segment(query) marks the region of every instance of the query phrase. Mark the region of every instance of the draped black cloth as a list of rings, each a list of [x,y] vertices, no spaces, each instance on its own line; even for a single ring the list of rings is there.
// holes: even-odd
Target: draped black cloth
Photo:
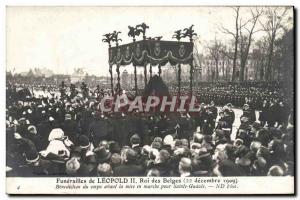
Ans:
[[[156,65],[160,64],[162,66],[169,62],[173,65],[178,64],[188,64],[192,61],[193,55],[193,43],[189,42],[166,41],[162,41],[154,40],[148,39],[150,40],[144,40],[131,43],[109,48],[109,64],[111,65],[115,64],[122,65],[127,65],[132,64],[138,66],[142,66],[146,63],[150,63],[152,65]]]

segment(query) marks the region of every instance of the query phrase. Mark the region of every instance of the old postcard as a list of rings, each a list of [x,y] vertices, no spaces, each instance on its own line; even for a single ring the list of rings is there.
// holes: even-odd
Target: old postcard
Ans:
[[[294,7],[288,6],[179,7],[157,7],[45,6],[6,6],[6,193],[11,194],[73,194],[140,195],[181,194],[192,195],[215,194],[295,194],[295,179],[294,175],[295,157],[294,100],[295,96],[294,83],[295,60],[294,49]]]

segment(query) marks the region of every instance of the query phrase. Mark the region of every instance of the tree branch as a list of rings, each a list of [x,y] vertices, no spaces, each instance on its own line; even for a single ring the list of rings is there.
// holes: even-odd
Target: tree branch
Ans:
[[[223,29],[223,33],[232,35],[235,39],[236,37],[235,33],[234,33],[226,28],[222,26],[221,28]]]

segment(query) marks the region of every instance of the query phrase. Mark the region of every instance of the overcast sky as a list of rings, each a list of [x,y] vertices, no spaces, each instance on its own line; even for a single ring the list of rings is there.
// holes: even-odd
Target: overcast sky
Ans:
[[[143,22],[151,27],[147,31],[147,37],[163,36],[163,40],[172,40],[172,36],[175,30],[182,29],[194,24],[195,31],[199,37],[199,42],[197,45],[201,52],[206,41],[212,40],[216,37],[221,40],[228,40],[229,38],[220,33],[219,28],[221,24],[229,29],[234,29],[234,19],[232,9],[228,7],[7,7],[7,14],[6,23],[7,29],[7,70],[15,69],[15,72],[27,71],[31,68],[40,67],[45,67],[51,69],[56,73],[72,73],[74,68],[83,67],[89,74],[102,75],[108,75],[108,65],[107,44],[102,42],[102,35],[117,30],[121,31],[122,44],[127,43],[133,40],[127,36],[128,30],[128,25],[134,26]],[[249,15],[249,7],[241,9],[241,13],[246,19]],[[262,33],[257,33],[255,37],[260,37]],[[292,8],[288,14],[292,17]]]

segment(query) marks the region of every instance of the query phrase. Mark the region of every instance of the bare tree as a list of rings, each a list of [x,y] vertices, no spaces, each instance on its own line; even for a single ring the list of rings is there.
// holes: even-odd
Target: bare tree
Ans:
[[[221,62],[222,66],[222,78],[223,80],[226,79],[225,76],[225,70],[226,56],[224,54],[220,53],[220,55],[222,63]]]
[[[219,50],[221,58],[223,61],[227,61],[225,62],[223,62],[223,66],[221,67],[225,67],[225,63],[226,63],[225,75],[225,79],[226,81],[230,81],[229,72],[229,66],[234,57],[234,55],[233,50],[228,47],[229,46],[225,44],[221,44],[220,50]],[[230,44],[232,47],[235,42],[236,41],[232,41],[232,45]],[[234,75],[233,73],[232,75]]]
[[[242,19],[240,19],[239,28],[240,42],[239,40],[240,48],[240,70],[239,79],[240,81],[244,81],[245,75],[245,69],[249,53],[250,47],[252,42],[252,38],[253,34],[261,30],[255,30],[256,25],[260,16],[262,15],[262,11],[256,8],[256,10],[250,9],[251,13],[251,19],[248,20],[244,23],[242,23]]]
[[[222,32],[233,36],[234,40],[234,47],[233,64],[232,77],[231,81],[235,81],[236,69],[237,58],[238,52],[239,35],[239,31],[240,25],[239,27],[240,15],[240,7],[233,7],[232,9],[234,10],[235,26],[235,30],[234,32],[224,27],[222,27]]]
[[[294,29],[288,29],[290,30],[285,30],[283,35],[275,41],[274,55],[273,62],[273,76],[278,80],[282,80],[287,83],[289,83],[291,79],[289,78],[294,75],[293,74],[294,64],[294,56],[293,45],[294,41],[293,34]]]
[[[266,51],[265,50],[265,44],[263,39],[256,41],[253,48],[252,57],[252,61],[254,62],[255,70],[255,80],[264,80],[264,76],[265,60]]]
[[[215,77],[214,75],[215,80],[218,80],[219,78],[219,68],[220,54],[221,48],[222,46],[220,42],[215,38],[213,44],[208,46],[209,52],[210,57],[214,60],[215,64]]]
[[[274,47],[275,41],[278,36],[283,28],[284,30],[285,18],[288,12],[288,7],[282,9],[281,7],[276,7],[274,8],[267,8],[264,13],[265,13],[266,22],[259,20],[260,24],[265,32],[267,33],[268,45],[268,52],[266,70],[265,76],[266,74],[266,80],[268,81],[272,80],[272,67],[271,69],[272,60],[274,52]]]

